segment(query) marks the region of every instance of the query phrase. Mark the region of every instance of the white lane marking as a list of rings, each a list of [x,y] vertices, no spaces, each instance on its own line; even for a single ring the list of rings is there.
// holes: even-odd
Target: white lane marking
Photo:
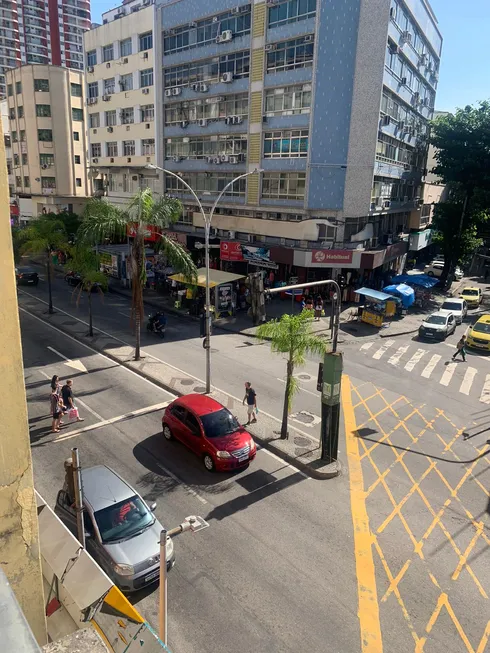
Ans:
[[[373,356],[373,359],[379,360],[389,348],[392,344],[393,345],[395,341],[393,340],[389,340],[385,342],[383,346],[382,346],[377,350]]]
[[[490,404],[490,375],[486,375],[485,383],[484,384],[480,398],[480,402],[487,404]]]
[[[417,363],[422,359],[426,352],[426,351],[427,350],[419,349],[417,351],[407,363],[404,369],[408,371],[412,371]]]
[[[69,366],[78,371],[87,373],[88,371],[84,364],[79,360],[73,360],[68,358],[58,351],[49,345],[47,348],[48,349],[62,358],[65,362],[65,364]]]
[[[456,344],[455,344],[444,342],[443,344],[448,347],[452,348],[456,348]]]
[[[126,312],[120,311],[118,311],[118,313],[126,317],[131,317],[131,314]]]
[[[389,358],[388,363],[392,365],[396,366],[399,364],[401,356],[406,353],[406,352],[409,348],[409,345],[403,345],[396,351],[394,355]]]
[[[462,382],[459,391],[464,394],[469,395],[472,384],[475,377],[477,373],[477,369],[471,367],[467,367],[466,371]]]
[[[176,475],[161,464],[161,463],[157,462],[157,466],[166,474],[176,482],[187,492],[199,500],[202,504],[206,504],[209,502],[205,498],[201,496],[195,491],[185,483],[179,479]]]
[[[374,342],[370,342],[363,344],[361,347],[361,351],[366,351],[370,349],[373,346]]]
[[[99,421],[103,421],[105,419],[83,401],[77,397],[75,397],[74,402],[76,406],[79,404],[83,406],[86,410],[96,417]]]
[[[438,362],[441,360],[441,356],[437,354],[434,354],[431,358],[429,362],[424,369],[421,374],[422,377],[426,378],[430,378],[431,375]]]
[[[291,469],[296,473],[298,473],[306,479],[309,481],[310,477],[300,470],[292,465],[287,463],[285,464],[283,459],[267,449],[263,447],[258,448],[259,450],[265,453],[273,458],[277,461],[281,463],[282,463],[283,467],[287,467]],[[278,471],[280,470],[275,470]]]
[[[451,380],[455,370],[457,366],[457,363],[448,363],[444,372],[439,382],[441,385],[448,386]]]
[[[320,397],[320,393],[319,392],[315,393],[304,388],[300,386],[299,387],[300,390],[309,394],[313,396],[318,399]],[[285,380],[277,377],[276,380],[280,381],[280,382],[285,384],[286,382]]]

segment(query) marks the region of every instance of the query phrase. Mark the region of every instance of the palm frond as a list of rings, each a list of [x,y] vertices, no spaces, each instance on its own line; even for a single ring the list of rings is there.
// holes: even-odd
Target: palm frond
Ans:
[[[26,253],[46,253],[50,250],[66,250],[68,247],[68,240],[64,223],[53,216],[47,215],[32,220],[28,228],[23,231],[20,238],[22,243],[21,250]]]
[[[80,241],[92,244],[102,242],[106,238],[120,237],[126,235],[127,231],[127,226],[133,222],[129,214],[103,199],[93,198],[88,200],[85,208],[82,222],[79,228],[77,236]]]
[[[161,240],[162,248],[171,266],[178,272],[183,274],[186,279],[191,282],[197,280],[197,269],[189,253],[183,248],[181,244],[174,241],[164,234],[161,234]]]

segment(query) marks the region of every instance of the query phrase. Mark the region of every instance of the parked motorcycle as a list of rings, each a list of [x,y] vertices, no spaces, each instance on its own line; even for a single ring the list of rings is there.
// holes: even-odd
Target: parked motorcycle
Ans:
[[[158,334],[163,338],[165,335],[166,323],[167,321],[165,317],[163,312],[158,312],[154,314],[149,316],[148,315],[147,331]]]

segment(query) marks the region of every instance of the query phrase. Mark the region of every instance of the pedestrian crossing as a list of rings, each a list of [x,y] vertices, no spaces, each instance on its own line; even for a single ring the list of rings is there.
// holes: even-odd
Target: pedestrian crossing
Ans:
[[[429,348],[417,347],[411,343],[406,343],[396,347],[394,339],[385,340],[380,346],[379,341],[372,341],[364,343],[360,348],[361,353],[375,360],[414,375],[418,375],[425,379],[430,379],[445,387],[457,387],[460,393],[467,396],[474,395],[478,396],[480,402],[490,405],[490,374],[485,373],[470,365],[471,359],[464,363],[453,362],[450,358],[452,352],[448,351],[449,357],[444,357],[439,354],[433,354]],[[463,364],[464,374],[461,374]],[[459,367],[459,373],[455,372]]]

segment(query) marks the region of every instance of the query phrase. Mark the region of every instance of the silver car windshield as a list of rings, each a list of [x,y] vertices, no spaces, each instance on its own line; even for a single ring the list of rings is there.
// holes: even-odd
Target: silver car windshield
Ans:
[[[95,518],[103,542],[106,543],[129,538],[144,530],[153,523],[154,518],[142,500],[136,495],[121,502],[101,510],[95,512]]]
[[[446,324],[446,318],[441,316],[432,315],[427,318],[426,322],[430,324],[433,324],[442,325]]]
[[[455,311],[459,311],[463,310],[461,305],[457,303],[446,302],[442,304],[442,309],[447,310]]]

